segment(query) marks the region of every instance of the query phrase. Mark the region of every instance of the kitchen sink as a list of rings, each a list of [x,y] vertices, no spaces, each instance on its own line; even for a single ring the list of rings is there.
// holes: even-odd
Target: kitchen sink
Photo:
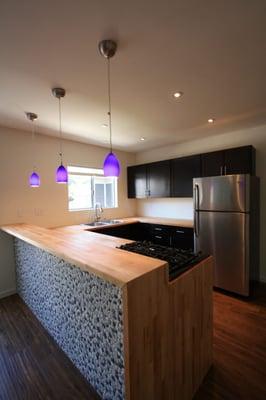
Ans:
[[[118,224],[122,222],[121,220],[104,220],[102,221],[96,221],[89,223],[82,224],[82,225],[91,226],[100,226],[113,225]]]

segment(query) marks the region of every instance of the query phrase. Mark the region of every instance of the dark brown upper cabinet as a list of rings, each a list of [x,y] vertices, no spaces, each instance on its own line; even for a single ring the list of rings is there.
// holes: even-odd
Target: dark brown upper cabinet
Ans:
[[[202,177],[223,175],[224,157],[224,151],[217,151],[209,153],[203,154],[201,156],[202,176],[204,176]]]
[[[251,146],[244,146],[242,147],[234,148],[225,150],[208,153],[201,155],[202,163],[202,176],[206,177],[207,176],[230,175],[231,174],[249,174],[254,175],[256,174],[255,167],[255,149]]]
[[[212,152],[193,156],[185,157],[128,167],[128,198],[146,198],[151,197],[155,198],[166,197],[193,197],[192,187],[193,178],[203,176],[213,176],[235,174],[247,174],[256,175],[256,170],[255,166],[256,158],[256,152],[252,145]]]
[[[161,161],[159,162],[155,162],[153,163],[128,167],[128,198],[168,197],[170,196],[170,161]]]
[[[201,158],[199,154],[194,156],[184,157],[171,160],[171,197],[193,197],[193,178],[201,176]]]
[[[147,197],[147,166],[145,165],[136,165],[138,166],[134,166],[128,167],[127,171],[128,179],[128,198],[143,198]]]
[[[244,146],[242,147],[234,148],[225,150],[224,155],[224,175],[236,174],[240,173],[243,174],[247,174],[256,175],[256,170],[255,166],[256,160],[256,154],[254,146]]]
[[[163,197],[170,197],[170,160],[156,162],[148,164],[147,169],[147,183],[148,197],[152,197],[156,198]]]

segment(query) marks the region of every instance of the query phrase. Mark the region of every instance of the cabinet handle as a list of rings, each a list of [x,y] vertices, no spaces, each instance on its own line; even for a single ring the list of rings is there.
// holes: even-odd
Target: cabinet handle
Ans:
[[[221,166],[220,169],[220,175],[223,175],[223,166]]]
[[[161,231],[162,231],[162,228],[159,228],[155,227],[154,230]]]
[[[162,239],[162,236],[156,235],[155,234],[155,238]]]
[[[225,164],[224,169],[224,173],[226,176],[227,172],[227,168]]]
[[[181,230],[176,230],[176,233],[179,233],[184,234],[185,232]]]

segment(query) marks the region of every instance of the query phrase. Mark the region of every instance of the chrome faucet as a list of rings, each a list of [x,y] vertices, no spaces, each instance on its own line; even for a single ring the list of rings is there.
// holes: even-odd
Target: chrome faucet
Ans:
[[[101,205],[101,203],[95,203],[94,211],[95,213],[95,217],[94,221],[97,222],[99,222],[101,218],[101,214],[103,213],[103,209]]]

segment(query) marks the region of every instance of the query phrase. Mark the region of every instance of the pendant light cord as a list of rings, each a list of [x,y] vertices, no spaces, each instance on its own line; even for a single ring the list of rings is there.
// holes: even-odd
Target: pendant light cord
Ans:
[[[35,131],[34,120],[31,120],[31,125],[32,123],[31,127],[32,137],[32,141],[33,155],[35,154],[34,149],[35,145],[34,147],[35,141]],[[34,173],[36,169],[35,160],[35,156],[33,159],[33,171]]]
[[[108,113],[109,123],[110,141],[110,151],[112,154],[112,125],[111,108],[111,87],[110,70],[110,59],[108,56],[107,61],[107,71],[108,89]]]
[[[62,151],[62,130],[61,113],[61,97],[58,98],[59,102],[59,131],[60,135],[59,150],[59,154],[61,162],[61,166],[63,164]]]

